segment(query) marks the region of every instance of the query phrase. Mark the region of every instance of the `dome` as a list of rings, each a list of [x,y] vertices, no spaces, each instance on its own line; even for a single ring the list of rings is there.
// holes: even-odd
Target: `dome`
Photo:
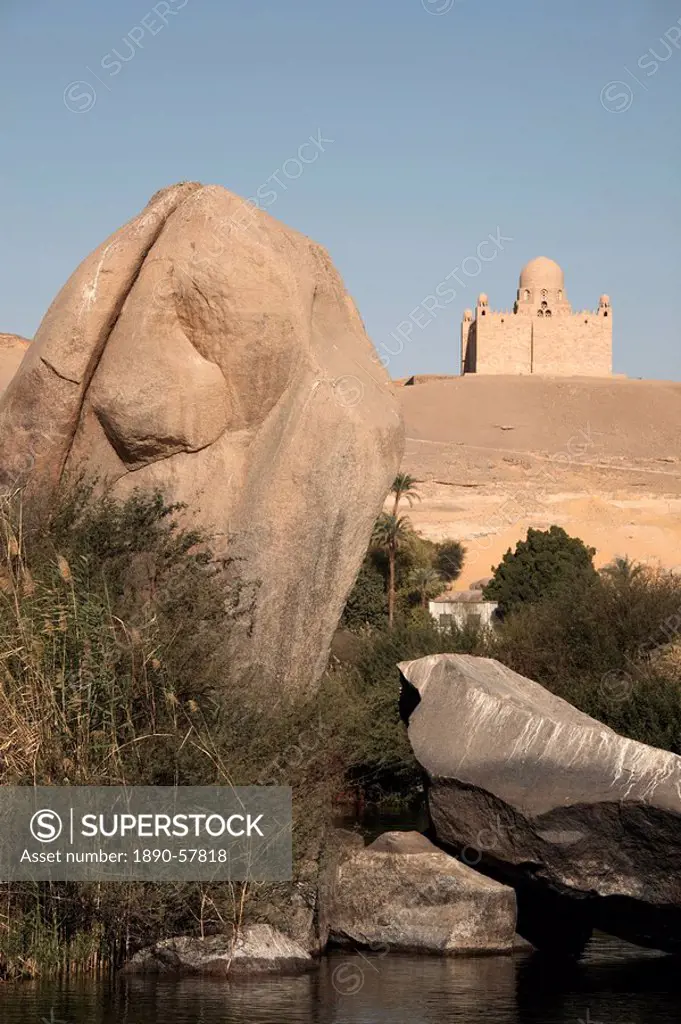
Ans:
[[[488,303],[488,297],[486,293],[480,293],[478,297],[478,305],[482,305]]]
[[[521,289],[538,289],[545,288],[549,290],[560,290],[564,288],[564,277],[562,269],[556,262],[546,257],[539,257],[526,264],[521,273],[519,285]]]
[[[609,305],[610,303],[610,298],[608,294],[602,294],[599,301],[601,305]]]

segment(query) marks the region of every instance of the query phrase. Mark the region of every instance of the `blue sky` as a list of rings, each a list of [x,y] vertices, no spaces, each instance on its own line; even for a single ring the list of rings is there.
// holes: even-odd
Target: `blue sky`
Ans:
[[[51,299],[80,260],[166,184],[188,179],[224,185],[244,196],[267,195],[268,212],[327,246],[393,376],[416,372],[457,372],[460,313],[484,290],[493,308],[510,308],[522,264],[540,254],[562,263],[573,308],[595,308],[601,291],[610,293],[614,306],[615,369],[628,375],[681,380],[679,321],[681,169],[681,0],[520,0],[192,0],[66,0],[0,0],[0,186],[0,330],[32,336]],[[428,320],[417,307],[454,270],[457,295]],[[475,256],[482,241],[501,232],[503,248],[484,248],[486,263]],[[321,134],[322,144],[302,150],[311,163],[297,164],[300,146]]]

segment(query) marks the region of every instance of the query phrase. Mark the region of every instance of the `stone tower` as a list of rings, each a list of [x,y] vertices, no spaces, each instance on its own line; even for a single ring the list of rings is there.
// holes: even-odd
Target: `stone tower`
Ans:
[[[539,257],[526,264],[521,273],[514,309],[503,312],[490,311],[488,297],[484,293],[479,296],[475,316],[470,308],[464,312],[461,331],[461,374],[535,374],[569,376],[610,376],[612,372],[612,313],[609,296],[602,294],[597,311],[573,312],[565,290],[563,271],[557,263],[545,257]]]

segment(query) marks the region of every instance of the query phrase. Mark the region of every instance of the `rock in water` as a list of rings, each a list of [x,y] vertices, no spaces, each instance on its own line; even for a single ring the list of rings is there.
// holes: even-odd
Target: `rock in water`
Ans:
[[[312,687],[324,669],[334,629],[367,547],[373,524],[400,463],[404,429],[389,379],[372,348],[357,311],[324,249],[224,189],[187,183],[158,192],[143,213],[117,232],[80,265],[52,304],[20,369],[0,402],[0,477],[5,487],[27,482],[42,491],[57,485],[65,472],[84,468],[111,482],[113,494],[123,497],[136,488],[161,489],[169,499],[188,504],[193,523],[211,534],[216,554],[229,557],[240,599],[228,636],[235,679],[253,674],[267,687]]]
[[[416,832],[392,832],[383,834],[369,846],[351,854],[338,867],[329,917],[330,938],[339,943],[409,952],[432,953],[442,955],[495,953],[512,953],[514,946],[516,904],[513,890],[488,878],[434,846],[427,838]]]
[[[16,335],[0,333],[0,394],[4,392],[17,371],[26,353],[30,344],[28,340]]]
[[[313,968],[315,963],[311,956],[291,939],[265,924],[245,926],[236,938],[224,935],[201,938],[184,936],[163,940],[135,954],[122,968],[123,974],[206,975],[219,977],[253,975],[268,973],[299,973]]]
[[[477,851],[483,868],[493,876],[515,886],[518,899],[518,931],[538,948],[578,952],[594,927],[639,945],[681,953],[681,757],[622,737],[532,681],[490,659],[461,655],[435,655],[399,665],[403,681],[402,706],[414,754],[426,772],[430,816],[438,841],[455,850]]]

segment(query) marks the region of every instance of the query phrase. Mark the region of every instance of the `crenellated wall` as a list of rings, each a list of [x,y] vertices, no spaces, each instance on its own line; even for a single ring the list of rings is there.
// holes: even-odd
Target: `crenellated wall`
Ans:
[[[610,376],[612,372],[612,319],[610,310],[586,311],[568,314],[560,313],[550,317],[519,315],[512,310],[501,312],[478,306],[475,320],[463,320],[461,340],[462,373],[521,375],[534,374],[565,376]]]

